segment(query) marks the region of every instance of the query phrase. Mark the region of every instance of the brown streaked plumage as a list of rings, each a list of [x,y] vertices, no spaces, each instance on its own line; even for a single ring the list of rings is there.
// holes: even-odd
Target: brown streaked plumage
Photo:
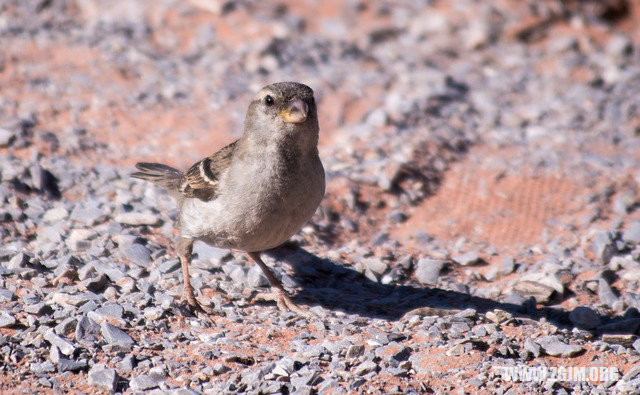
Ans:
[[[181,179],[181,183],[179,189],[182,194],[188,198],[194,197],[204,201],[210,200],[216,196],[217,188],[221,174],[225,172],[231,163],[233,153],[238,141],[237,140],[232,143],[224,147],[212,155],[203,159],[192,166]]]

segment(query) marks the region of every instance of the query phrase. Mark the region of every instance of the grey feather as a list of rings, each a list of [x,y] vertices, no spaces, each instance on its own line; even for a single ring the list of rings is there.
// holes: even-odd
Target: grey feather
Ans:
[[[136,168],[141,171],[131,174],[131,177],[149,181],[168,189],[177,189],[180,183],[180,180],[183,175],[179,170],[163,164],[144,162],[136,163]]]

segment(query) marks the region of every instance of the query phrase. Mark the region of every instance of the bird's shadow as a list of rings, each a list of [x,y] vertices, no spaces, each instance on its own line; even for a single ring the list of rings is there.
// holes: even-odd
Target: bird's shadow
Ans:
[[[442,310],[462,310],[471,308],[482,314],[498,309],[508,312],[516,319],[525,319],[539,321],[543,318],[560,328],[570,329],[574,327],[569,317],[570,312],[556,307],[546,307],[538,308],[532,298],[521,304],[501,302],[456,291],[406,285],[384,284],[369,279],[356,270],[336,263],[328,259],[320,258],[300,247],[286,245],[266,253],[279,262],[286,263],[294,270],[299,289],[294,299],[302,304],[321,306],[329,310],[340,311],[365,317],[395,321],[399,320],[412,311],[424,315],[431,315],[429,311]],[[598,337],[601,333],[634,334],[640,330],[640,314],[636,308],[630,308],[622,315],[613,317],[599,314],[600,325],[587,331]]]

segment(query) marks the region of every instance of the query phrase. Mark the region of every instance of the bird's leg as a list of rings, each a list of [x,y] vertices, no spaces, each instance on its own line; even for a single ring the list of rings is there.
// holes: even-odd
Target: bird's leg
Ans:
[[[201,312],[212,315],[213,311],[200,305],[200,304],[195,297],[193,289],[190,283],[189,269],[188,265],[191,257],[193,244],[193,240],[188,238],[179,237],[177,245],[177,251],[181,264],[183,279],[183,292],[182,301],[188,305],[192,310]]]
[[[287,310],[295,312],[302,315],[306,315],[308,314],[306,310],[300,307],[293,302],[279,279],[275,276],[269,268],[262,260],[259,252],[248,252],[249,257],[259,266],[267,278],[271,286],[276,288],[276,293],[260,293],[255,296],[254,299],[272,301],[276,302],[280,310]]]

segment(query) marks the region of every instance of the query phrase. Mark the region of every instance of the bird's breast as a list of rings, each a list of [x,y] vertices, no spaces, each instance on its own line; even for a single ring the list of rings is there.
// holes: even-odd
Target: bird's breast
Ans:
[[[217,198],[209,202],[204,202],[194,199],[184,203],[181,217],[189,218],[192,226],[181,226],[188,229],[191,235],[217,246],[248,251],[259,251],[275,247],[283,243],[299,230],[312,217],[324,194],[325,183],[323,166],[316,155],[302,159],[297,166],[282,168],[279,162],[266,160],[232,166]]]

